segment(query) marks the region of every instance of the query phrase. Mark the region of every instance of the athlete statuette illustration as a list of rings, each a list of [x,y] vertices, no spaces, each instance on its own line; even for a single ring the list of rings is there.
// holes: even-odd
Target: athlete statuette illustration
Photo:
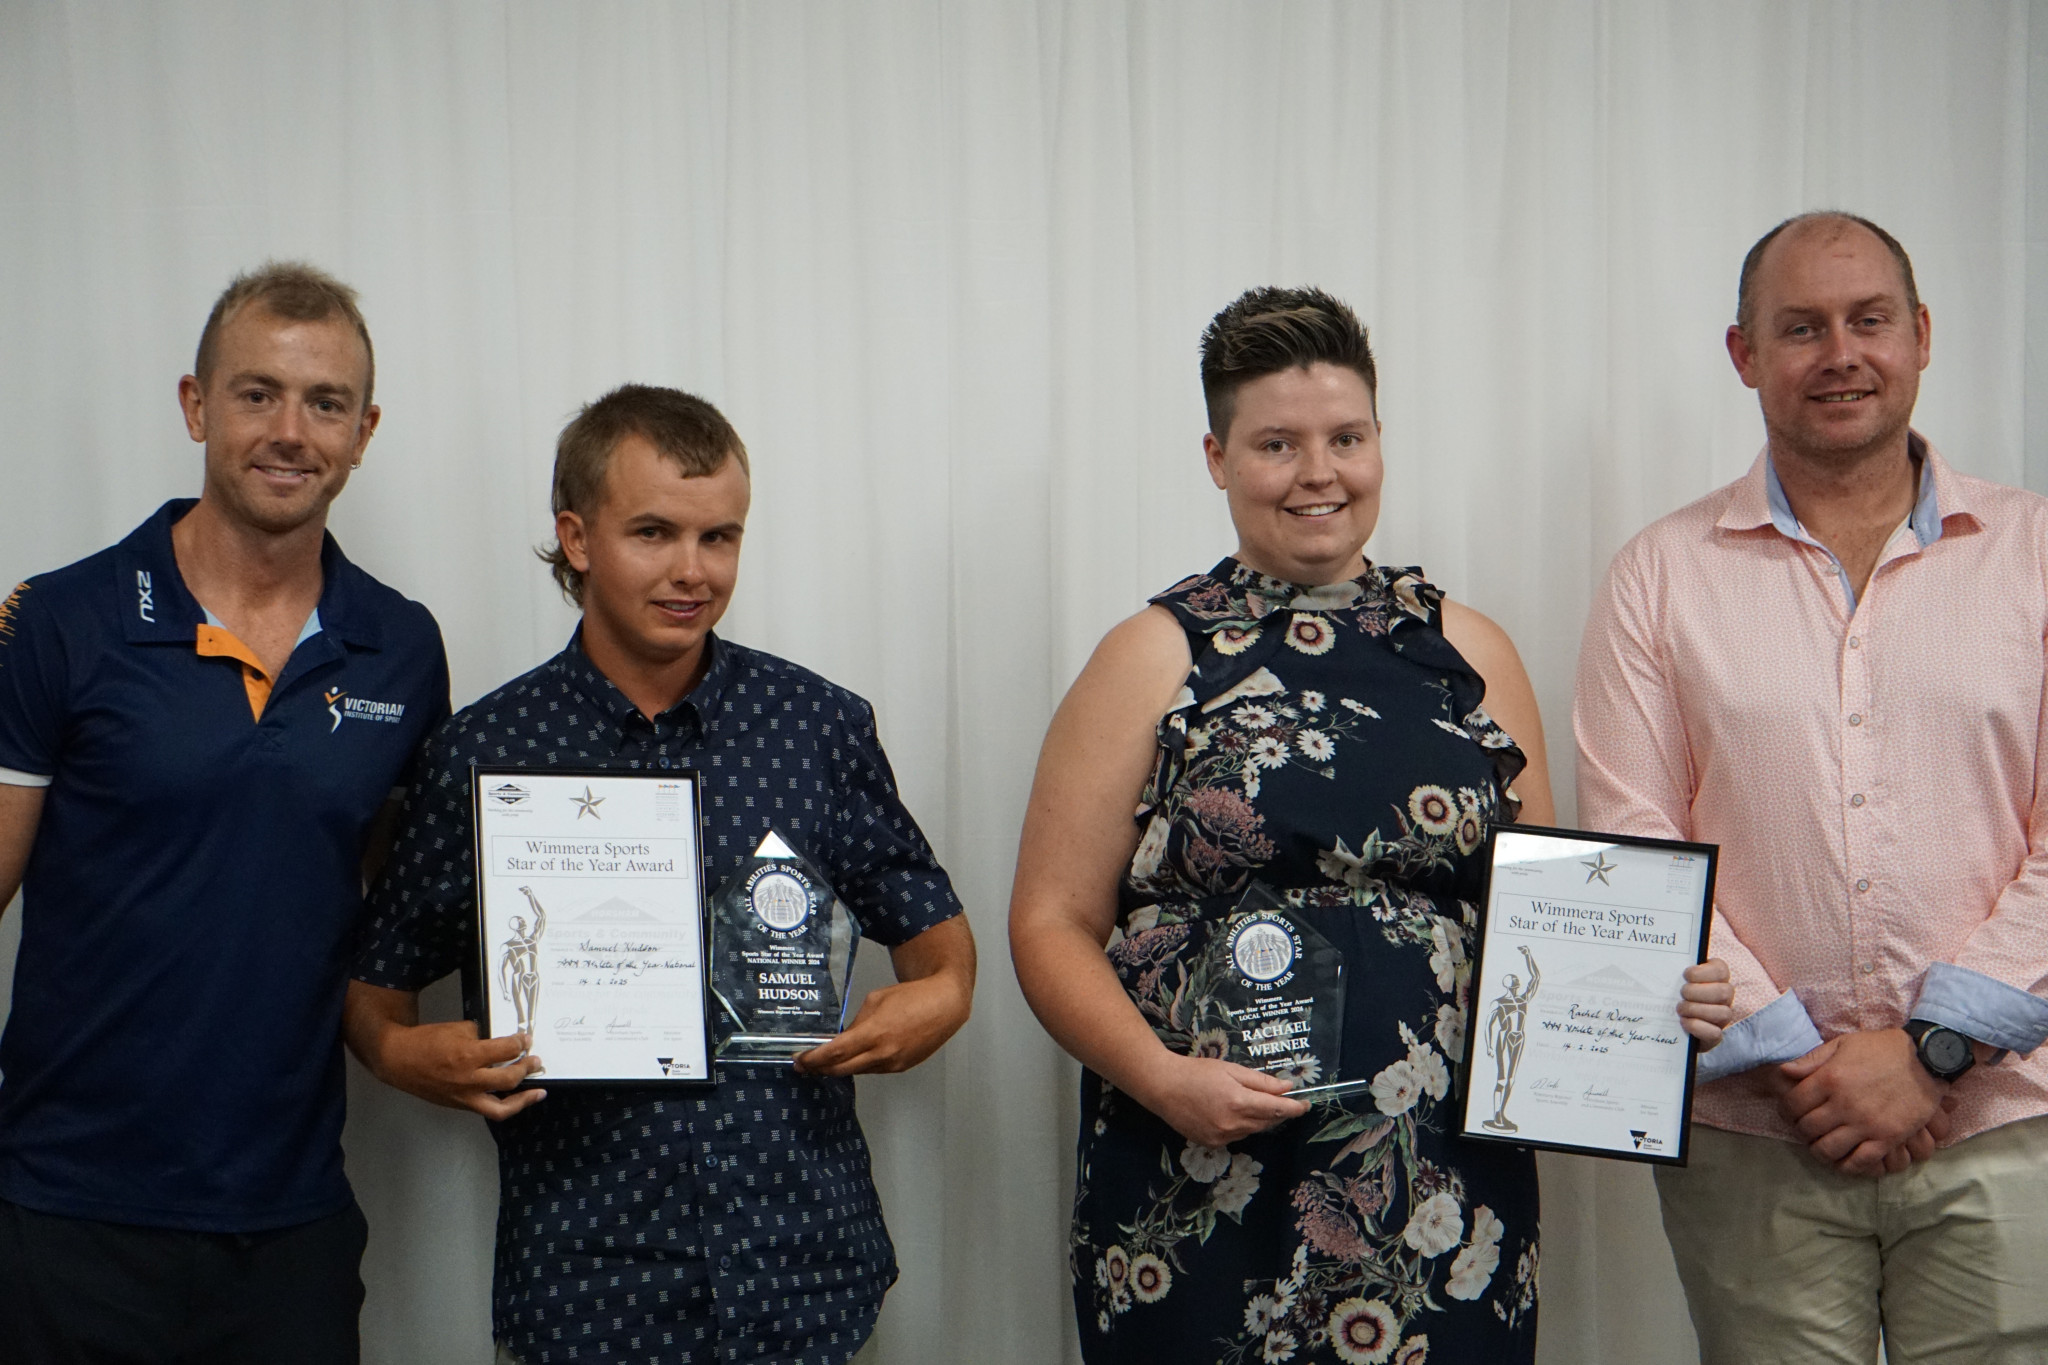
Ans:
[[[1496,1079],[1494,1087],[1495,1114],[1481,1125],[1493,1131],[1510,1133],[1518,1131],[1517,1126],[1504,1115],[1526,1040],[1526,1018],[1528,1007],[1541,981],[1541,972],[1528,947],[1518,944],[1529,970],[1529,979],[1525,987],[1512,972],[1503,979],[1504,992],[1496,998],[1485,1027],[1485,1047],[1487,1055],[1494,1059]]]
[[[512,915],[510,922],[512,936],[505,940],[500,961],[500,988],[513,1004],[518,1032],[530,1035],[535,1014],[540,986],[538,944],[546,928],[546,911],[529,888],[523,886],[518,889],[525,895],[534,912],[534,919],[530,931],[524,916]]]

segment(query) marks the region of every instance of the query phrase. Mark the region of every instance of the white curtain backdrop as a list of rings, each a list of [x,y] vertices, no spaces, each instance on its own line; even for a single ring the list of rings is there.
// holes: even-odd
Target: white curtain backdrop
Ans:
[[[1537,682],[1564,812],[1572,811],[1569,691],[1585,604],[1611,553],[1640,525],[1742,472],[1761,443],[1760,420],[1721,350],[1742,252],[1788,213],[1838,205],[1885,222],[1912,250],[1936,326],[1918,423],[1964,471],[2048,486],[2048,6],[2016,0],[1838,3],[1595,0],[1264,4],[1077,0],[851,3],[0,3],[0,579],[8,583],[106,545],[200,477],[173,403],[207,305],[234,272],[271,256],[311,258],[360,287],[378,348],[383,427],[332,522],[353,557],[436,612],[462,704],[559,648],[573,619],[529,549],[545,537],[552,437],[580,403],[627,379],[682,385],[720,404],[754,452],[757,498],[728,634],[808,664],[874,700],[901,784],[968,903],[985,956],[975,1019],[917,1073],[862,1082],[861,1105],[903,1267],[869,1358],[914,1365],[1075,1359],[1064,1263],[1077,1077],[1025,1008],[1010,972],[1003,927],[1016,833],[1042,727],[1098,636],[1150,594],[1232,547],[1224,506],[1202,472],[1195,339],[1212,312],[1251,284],[1316,282],[1356,305],[1379,345],[1389,476],[1376,557],[1413,563],[1509,628]],[[366,1357],[379,1365],[485,1363],[494,1155],[480,1120],[422,1105],[354,1075],[349,1168],[372,1224]],[[1543,1359],[1561,1365],[1680,1365],[1696,1353],[1643,1170],[1568,1158],[1544,1163]]]

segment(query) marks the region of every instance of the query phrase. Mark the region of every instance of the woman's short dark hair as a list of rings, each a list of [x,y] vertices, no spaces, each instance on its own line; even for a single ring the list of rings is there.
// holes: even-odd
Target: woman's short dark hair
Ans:
[[[1211,432],[1220,443],[1226,441],[1239,388],[1256,378],[1322,362],[1352,370],[1360,376],[1376,404],[1376,368],[1367,332],[1349,307],[1319,288],[1259,287],[1245,292],[1216,315],[1201,337],[1201,375]]]
[[[729,458],[738,460],[743,473],[750,473],[747,453],[735,429],[710,402],[672,388],[628,383],[585,406],[559,435],[553,481],[552,508],[555,514],[570,510],[587,519],[602,499],[606,472],[619,442],[631,434],[642,437],[687,478],[714,475]],[[583,574],[571,566],[558,540],[538,549],[568,600],[582,606]]]

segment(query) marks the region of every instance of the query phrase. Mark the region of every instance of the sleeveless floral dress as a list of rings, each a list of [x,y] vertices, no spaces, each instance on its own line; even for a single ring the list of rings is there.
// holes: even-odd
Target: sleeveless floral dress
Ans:
[[[1486,822],[1511,818],[1523,754],[1481,708],[1483,681],[1441,634],[1441,593],[1413,570],[1370,566],[1353,581],[1309,589],[1264,576],[1231,559],[1155,597],[1187,630],[1196,668],[1157,731],[1159,755],[1136,816],[1143,836],[1121,890],[1121,937],[1108,951],[1121,979],[1170,1047],[1198,1053],[1220,1041],[1173,1031],[1178,973],[1254,879],[1283,894],[1345,955],[1341,1073],[1372,1085],[1316,1104],[1306,1116],[1221,1149],[1196,1146],[1091,1072],[1085,1072],[1070,1260],[1083,1355],[1092,1365],[1313,1362],[1481,1365],[1534,1360],[1538,1205],[1535,1161],[1524,1149],[1453,1139],[1453,1079],[1468,1029],[1471,948]]]

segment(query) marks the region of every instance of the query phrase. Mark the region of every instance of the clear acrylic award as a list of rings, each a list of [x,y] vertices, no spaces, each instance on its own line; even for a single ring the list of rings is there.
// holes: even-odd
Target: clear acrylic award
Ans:
[[[778,832],[773,831],[712,897],[712,982],[720,1019],[715,1061],[732,1065],[786,1065],[799,1054],[827,1042],[843,1027],[851,969],[860,933],[855,917],[829,884]]]
[[[1233,912],[1216,926],[1200,958],[1187,995],[1188,1025],[1195,1054],[1212,1055],[1293,1081],[1296,1091],[1321,1089],[1339,1082],[1344,1005],[1343,956],[1301,914],[1261,883],[1254,882]]]

